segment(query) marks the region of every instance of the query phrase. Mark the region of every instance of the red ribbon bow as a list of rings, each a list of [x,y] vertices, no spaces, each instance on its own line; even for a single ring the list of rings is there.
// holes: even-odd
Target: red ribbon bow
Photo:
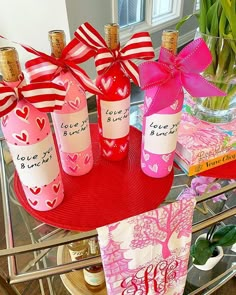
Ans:
[[[46,112],[52,112],[50,111],[61,109],[64,103],[64,100],[66,93],[64,86],[56,84],[52,82],[48,82],[36,83],[25,85],[21,85],[24,80],[24,76],[21,75],[19,84],[15,87],[8,86],[3,82],[0,83],[0,117],[2,117],[11,111],[16,107],[18,100],[23,98],[30,103],[35,107],[41,111]]]
[[[74,35],[82,42],[90,48],[95,56],[95,63],[97,71],[99,75],[103,74],[110,66],[114,61],[119,61],[124,69],[128,74],[135,84],[139,85],[139,81],[138,66],[130,59],[143,59],[147,60],[154,57],[154,52],[151,39],[149,33],[145,32],[135,33],[122,49],[118,48],[115,50],[110,50],[107,46],[106,42],[96,29],[86,22],[79,27],[76,31]]]
[[[39,57],[26,62],[26,70],[29,76],[31,82],[46,81],[50,81],[59,76],[61,72],[65,70],[69,70],[85,90],[95,94],[99,94],[100,92],[89,77],[84,70],[80,68],[77,64],[83,62],[87,60],[93,56],[90,50],[83,44],[75,38],[68,43],[63,50],[61,58],[57,58],[48,55],[42,52],[36,50],[28,46],[20,44],[21,46],[29,52],[38,56]]]
[[[155,113],[173,104],[182,92],[183,96],[183,87],[194,97],[225,96],[226,94],[201,76],[200,73],[204,71],[208,67],[212,60],[211,54],[203,39],[200,38],[193,41],[188,45],[176,56],[166,49],[165,48],[161,48],[159,59],[157,62],[145,62],[139,66],[140,74],[141,88],[144,90],[149,88],[156,87],[156,92],[152,102],[145,113],[145,117]]]

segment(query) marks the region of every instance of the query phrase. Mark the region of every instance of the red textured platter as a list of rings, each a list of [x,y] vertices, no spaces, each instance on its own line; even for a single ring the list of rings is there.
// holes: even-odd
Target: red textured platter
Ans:
[[[147,176],[141,171],[140,164],[141,142],[141,132],[137,129],[131,126],[130,133],[130,147],[128,157],[122,161],[116,162],[110,162],[100,156],[98,129],[96,124],[91,124],[90,127],[93,146],[94,162],[94,167],[88,174],[77,177],[69,176],[62,171],[62,176],[65,192],[65,196],[63,202],[56,208],[50,211],[44,212],[34,210],[28,203],[26,199],[17,173],[15,173],[14,186],[16,195],[19,201],[26,210],[35,218],[50,225],[70,230],[85,231],[89,230],[149,211],[157,207],[166,197],[170,190],[173,180],[173,169],[167,177],[159,179],[151,178]]]

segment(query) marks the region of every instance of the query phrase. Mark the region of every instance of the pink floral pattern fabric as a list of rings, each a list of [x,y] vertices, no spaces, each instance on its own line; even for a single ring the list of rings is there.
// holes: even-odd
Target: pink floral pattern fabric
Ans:
[[[187,269],[191,242],[192,222],[192,218],[195,205],[195,198],[188,200],[181,200],[156,209],[97,229],[108,293],[110,295],[162,295],[166,294],[171,295],[179,295],[183,294],[187,273]]]

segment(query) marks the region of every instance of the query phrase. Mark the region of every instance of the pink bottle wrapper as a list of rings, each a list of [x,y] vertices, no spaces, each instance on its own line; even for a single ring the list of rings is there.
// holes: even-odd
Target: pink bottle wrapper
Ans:
[[[68,84],[69,89],[66,96],[64,105],[60,111],[53,111],[52,116],[54,126],[61,159],[63,170],[68,174],[74,176],[79,176],[87,173],[93,168],[93,158],[89,123],[87,103],[85,92],[79,87],[78,82],[69,72],[61,74],[58,78],[54,79],[56,83]]]
[[[55,208],[61,203],[64,197],[64,192],[59,165],[48,118],[46,114],[41,112],[23,99],[21,99],[13,110],[2,118],[1,123],[2,130],[5,137],[13,159],[15,166],[23,187],[28,202],[33,209],[40,211],[47,211]]]
[[[143,117],[142,135],[141,158],[141,168],[144,173],[150,177],[159,178],[167,176],[172,170],[174,157],[177,141],[178,128],[180,123],[182,106],[183,104],[183,97],[181,93],[174,103],[170,106],[163,109],[157,113],[152,115]],[[145,91],[144,108],[144,113],[145,115],[145,110],[149,107],[156,92],[155,87]]]

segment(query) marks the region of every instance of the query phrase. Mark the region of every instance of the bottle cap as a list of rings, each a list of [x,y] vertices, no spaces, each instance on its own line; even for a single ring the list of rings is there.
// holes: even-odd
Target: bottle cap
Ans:
[[[119,25],[115,23],[109,23],[104,26],[105,36],[105,40],[109,48],[112,49],[112,50],[117,48],[119,44]]]
[[[0,48],[0,67],[4,81],[9,82],[15,82],[19,80],[19,77],[21,73],[21,69],[19,61],[19,59],[17,51],[14,47],[4,47]]]
[[[63,50],[65,46],[65,34],[63,30],[52,30],[48,32],[49,39],[51,47],[51,50],[54,57],[59,58],[60,58]]]
[[[177,50],[178,37],[179,33],[177,30],[164,30],[162,34],[162,42],[161,46],[167,49],[173,53],[174,54],[176,54]]]

